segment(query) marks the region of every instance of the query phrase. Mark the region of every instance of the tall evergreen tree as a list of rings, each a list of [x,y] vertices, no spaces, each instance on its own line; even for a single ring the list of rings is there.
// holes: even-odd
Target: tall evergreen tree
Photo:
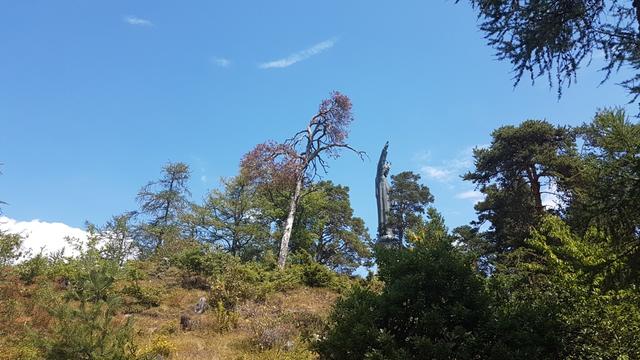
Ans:
[[[492,133],[492,142],[488,148],[474,148],[475,169],[465,174],[463,178],[474,183],[486,195],[485,199],[477,204],[476,208],[479,218],[475,225],[481,225],[487,221],[491,223],[487,237],[493,244],[494,250],[498,252],[509,251],[520,245],[531,229],[547,210],[543,204],[543,194],[545,190],[555,188],[559,193],[566,190],[566,180],[575,173],[576,159],[575,142],[571,132],[568,128],[554,126],[546,121],[528,120],[517,126],[503,126]]]
[[[137,198],[140,208],[137,215],[142,218],[136,237],[138,244],[143,250],[154,251],[164,244],[166,240],[177,239],[180,234],[179,218],[188,209],[190,192],[187,183],[191,174],[188,165],[179,162],[166,164],[162,170],[162,176],[159,180],[150,182],[139,191]]]
[[[605,80],[614,72],[625,66],[631,66],[637,74],[622,83],[635,98],[640,94],[640,73],[640,1],[603,0],[547,1],[515,0],[469,0],[480,20],[480,28],[484,33],[489,45],[495,49],[499,59],[512,63],[517,84],[526,73],[532,81],[541,76],[547,77],[550,85],[555,81],[560,96],[563,87],[576,79],[578,70],[595,58],[603,56],[604,64],[601,69],[605,72]]]
[[[579,136],[583,140],[580,173],[572,183],[572,190],[567,212],[568,221],[578,233],[584,234],[592,225],[607,233],[616,256],[607,266],[612,271],[608,277],[614,287],[619,285],[636,283],[640,278],[640,195],[640,124],[630,122],[622,110],[609,109],[599,112],[591,123],[584,125],[578,129]]]
[[[263,201],[257,193],[256,186],[241,175],[234,178],[222,180],[223,189],[211,191],[203,205],[194,209],[199,215],[200,222],[198,223],[200,239],[212,243],[222,243],[224,248],[232,254],[240,256],[247,259],[259,255],[260,251],[264,251],[270,236],[270,228],[262,207]]]
[[[371,240],[363,220],[354,216],[349,197],[349,187],[334,184],[330,181],[322,181],[311,186],[306,195],[302,198],[299,206],[297,219],[294,225],[291,247],[293,251],[303,250],[309,253],[316,261],[342,273],[350,273],[358,266],[369,257],[369,247]]]
[[[406,240],[406,230],[414,228],[421,223],[422,217],[425,213],[427,205],[434,202],[434,198],[427,186],[419,183],[421,175],[408,171],[391,176],[391,183],[389,196],[391,204],[391,208],[390,221],[394,231],[400,240]]]

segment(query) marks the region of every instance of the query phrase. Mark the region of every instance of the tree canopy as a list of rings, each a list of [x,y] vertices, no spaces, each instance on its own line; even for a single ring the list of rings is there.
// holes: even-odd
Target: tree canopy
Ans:
[[[138,229],[136,240],[141,248],[154,251],[161,247],[166,241],[177,238],[180,231],[179,222],[180,217],[189,207],[188,197],[191,195],[187,183],[191,174],[188,165],[178,162],[166,164],[162,170],[162,176],[159,180],[150,182],[139,191],[136,199],[140,206],[137,216],[143,219]]]
[[[519,0],[469,0],[470,4],[477,12],[480,23],[480,28],[488,42],[495,50],[499,59],[508,61],[513,67],[516,84],[527,74],[532,81],[542,76],[547,77],[550,85],[556,84],[560,96],[563,87],[568,86],[576,79],[579,69],[602,56],[604,63],[601,69],[605,72],[604,80],[622,67],[629,66],[635,70],[636,74],[621,84],[632,94],[634,102],[640,92],[639,75],[640,65],[640,1],[612,0],[541,1]]]
[[[535,120],[527,120],[516,126],[503,126],[493,132],[491,144],[487,147],[474,149],[475,169],[464,174],[463,179],[473,182],[485,196],[484,200],[478,203],[475,208],[479,216],[477,224],[490,223],[489,236],[493,243],[495,251],[502,252],[519,245],[529,232],[530,227],[535,225],[541,216],[548,211],[543,204],[543,196],[545,192],[555,194],[563,191],[564,181],[575,173],[576,153],[573,133],[567,128],[553,125],[545,121]]]
[[[391,204],[391,208],[390,221],[396,235],[402,240],[406,240],[406,232],[410,229],[414,229],[421,223],[423,214],[425,213],[427,205],[433,202],[434,198],[427,186],[419,183],[421,175],[408,171],[391,176],[391,180],[389,196]]]
[[[289,206],[280,244],[278,262],[279,268],[284,268],[289,250],[289,243],[293,229],[297,207],[299,203],[304,185],[316,178],[321,170],[326,172],[328,167],[327,158],[338,158],[342,149],[350,150],[361,156],[365,153],[356,150],[346,142],[349,132],[349,126],[353,120],[351,99],[339,92],[333,92],[329,97],[320,103],[318,111],[311,119],[305,129],[298,132],[282,143],[268,142],[257,146],[244,156],[241,165],[243,172],[252,179],[266,178],[281,179],[282,183],[292,185]]]

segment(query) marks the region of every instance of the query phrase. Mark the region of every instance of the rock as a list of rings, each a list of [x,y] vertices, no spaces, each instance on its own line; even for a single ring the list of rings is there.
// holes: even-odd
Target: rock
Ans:
[[[205,297],[201,297],[198,302],[195,306],[195,313],[200,314],[201,314],[206,310],[207,306],[207,300]]]
[[[184,331],[191,330],[192,326],[192,322],[189,316],[185,314],[182,314],[180,317],[180,325],[182,330]]]
[[[294,346],[294,342],[290,340],[289,340],[285,343],[284,347],[286,351],[290,351],[292,350]]]

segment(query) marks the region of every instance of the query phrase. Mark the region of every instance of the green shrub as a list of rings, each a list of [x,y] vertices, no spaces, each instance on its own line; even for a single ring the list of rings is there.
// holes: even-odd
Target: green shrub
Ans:
[[[183,251],[178,255],[176,257],[176,263],[179,268],[191,274],[196,274],[204,276],[211,276],[216,274],[222,272],[227,264],[235,262],[236,260],[232,255],[219,251],[215,251],[203,246],[194,246]]]
[[[74,273],[77,271],[78,267],[76,261],[75,261],[61,257],[56,257],[52,258],[50,257],[48,266],[46,272],[47,278],[59,281],[63,280],[68,281],[74,277]]]
[[[144,280],[148,279],[148,275],[151,270],[149,262],[145,262],[136,260],[130,260],[125,263],[123,270],[123,279],[129,281],[135,281]]]
[[[446,358],[469,359],[480,357],[484,348],[479,336],[488,316],[488,298],[485,294],[483,280],[473,271],[469,260],[448,242],[440,240],[416,245],[414,249],[382,250],[378,252],[379,275],[386,285],[380,294],[358,287],[354,288],[351,293],[337,303],[330,318],[330,324],[325,340],[318,343],[318,350],[322,358],[333,359],[403,359]]]
[[[148,278],[148,274],[143,269],[147,264],[137,261],[132,261],[125,264],[120,282],[124,283],[118,293],[124,296],[124,304],[128,313],[138,312],[149,308],[159,306],[165,289],[153,285],[149,285],[144,281]]]
[[[141,285],[137,283],[131,283],[122,288],[122,294],[132,297],[136,301],[129,305],[137,305],[141,307],[146,308],[155,307],[160,305],[162,294],[163,296],[163,290],[153,286]]]
[[[594,226],[582,235],[577,235],[558,217],[546,216],[525,242],[526,246],[518,249],[505,256],[489,280],[494,312],[493,319],[485,330],[487,339],[492,345],[488,355],[494,358],[551,358],[574,359],[640,359],[640,290],[635,286],[628,288],[607,288],[605,280],[617,264],[609,263],[608,259],[615,259],[606,242],[609,238]]]
[[[379,306],[379,295],[367,289],[355,285],[346,296],[338,300],[333,309],[328,321],[329,325],[328,332],[325,339],[315,344],[317,350],[325,359],[361,359],[377,346],[377,340],[381,333],[378,326],[380,322],[378,310]]]
[[[176,347],[174,343],[169,340],[166,336],[160,335],[153,339],[153,341],[144,348],[140,350],[136,357],[137,360],[150,360],[165,359],[170,357],[176,351]]]
[[[0,230],[0,269],[5,266],[9,265],[20,258],[24,254],[20,251],[23,241],[22,237],[18,234],[11,234],[4,231]]]
[[[120,307],[120,298],[114,295],[113,288],[114,278],[108,274],[107,269],[98,265],[84,274],[78,273],[72,288],[67,293],[66,300],[52,307],[52,314],[56,320],[50,336],[39,339],[39,346],[43,349],[47,359],[89,359],[122,360],[135,359],[135,347],[133,343],[133,331],[130,320],[119,320],[116,316],[117,311]]]
[[[325,266],[316,262],[311,262],[301,265],[301,281],[306,285],[312,287],[328,287],[332,285],[334,280],[336,277],[335,273]]]
[[[35,282],[36,278],[45,275],[47,270],[48,262],[47,258],[41,253],[30,259],[25,261],[18,265],[18,274],[21,280],[28,284],[32,284]]]
[[[276,291],[284,291],[293,289],[299,287],[302,283],[302,272],[300,266],[290,266],[282,270],[275,269],[269,270],[264,270],[261,274],[263,279],[262,282],[262,286],[266,288],[265,293]]]
[[[289,265],[284,271],[290,274],[292,280],[297,277],[297,281],[301,284],[312,287],[331,287],[336,285],[337,274],[326,266],[315,261],[309,253],[303,250],[299,250],[290,256]]]
[[[218,302],[215,308],[212,309],[214,319],[214,323],[212,325],[214,331],[218,333],[224,333],[230,331],[234,329],[238,326],[238,322],[239,318],[238,314],[225,308],[222,302]]]
[[[233,310],[240,303],[247,300],[260,299],[264,298],[268,287],[261,286],[261,282],[260,269],[253,263],[243,264],[237,259],[226,263],[221,273],[217,274],[212,277],[212,288],[209,299],[210,305],[214,308],[218,306],[218,303],[222,303],[225,309]]]

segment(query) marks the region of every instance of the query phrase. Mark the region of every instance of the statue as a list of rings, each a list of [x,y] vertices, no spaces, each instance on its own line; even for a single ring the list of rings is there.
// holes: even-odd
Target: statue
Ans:
[[[383,243],[392,243],[397,242],[389,223],[390,208],[389,189],[389,184],[387,179],[390,169],[390,163],[386,161],[387,157],[388,147],[389,143],[387,141],[381,153],[377,168],[376,181],[376,195],[378,214],[378,242]]]

